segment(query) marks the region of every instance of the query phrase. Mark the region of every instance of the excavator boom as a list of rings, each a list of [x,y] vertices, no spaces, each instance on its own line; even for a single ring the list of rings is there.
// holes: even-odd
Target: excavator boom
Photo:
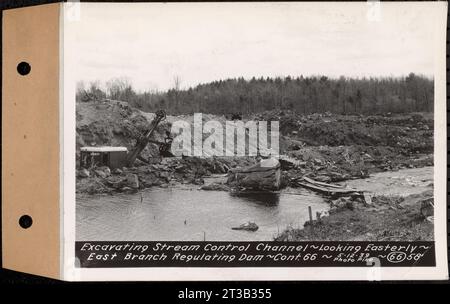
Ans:
[[[151,136],[157,127],[160,122],[165,119],[166,115],[164,111],[160,110],[156,112],[156,116],[151,123],[150,128],[146,131],[144,135],[137,139],[135,146],[129,154],[128,154],[126,163],[128,167],[131,167],[151,140],[150,141]]]

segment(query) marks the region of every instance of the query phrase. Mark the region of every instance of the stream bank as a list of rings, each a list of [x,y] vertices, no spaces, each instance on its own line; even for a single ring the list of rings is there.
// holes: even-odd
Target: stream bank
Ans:
[[[388,172],[376,174],[368,179],[349,181],[347,185],[371,191],[372,203],[368,204],[363,200],[358,198],[344,197],[337,199],[328,199],[327,201],[330,207],[328,215],[319,219],[305,223],[304,227],[298,228],[289,227],[275,237],[276,241],[390,241],[430,241],[434,239],[434,230],[433,217],[434,213],[433,184],[433,166],[417,169],[406,169],[395,172]]]

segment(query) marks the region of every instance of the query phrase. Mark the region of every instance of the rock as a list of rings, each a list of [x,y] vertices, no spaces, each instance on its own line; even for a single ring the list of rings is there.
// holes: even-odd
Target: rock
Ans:
[[[257,224],[253,222],[248,222],[241,225],[237,227],[233,227],[230,229],[234,230],[238,230],[255,231],[259,229],[259,228]]]
[[[226,185],[219,183],[212,183],[210,184],[201,186],[199,189],[201,190],[210,191],[229,191],[229,187]]]
[[[106,178],[107,177],[106,173],[100,170],[96,170],[94,171],[96,175],[102,178]]]
[[[159,176],[164,179],[168,182],[170,179],[170,173],[168,172],[163,171],[159,173]]]
[[[108,166],[103,166],[95,169],[94,171],[96,174],[98,176],[102,178],[106,178],[110,176],[111,175],[111,171]]]
[[[131,173],[127,175],[126,178],[125,183],[126,181],[126,187],[129,187],[133,189],[138,189],[139,187],[139,180],[137,175]]]
[[[184,172],[185,170],[185,166],[183,165],[178,165],[175,167],[175,171],[178,172]]]
[[[90,176],[90,172],[87,169],[83,168],[77,171],[77,176],[82,178],[86,178]]]
[[[334,210],[332,211],[338,211],[344,209],[354,210],[355,209],[355,205],[353,200],[351,198],[347,197],[339,197],[341,198],[331,201],[330,207]]]
[[[426,199],[425,199],[420,202],[421,206],[420,211],[422,215],[426,218],[432,216],[434,216],[434,199],[432,198],[428,198]]]
[[[204,183],[204,182],[203,178],[196,178],[195,180],[194,178],[193,184],[198,185],[203,185]]]
[[[124,171],[118,168],[117,168],[111,173],[118,175],[122,174],[123,172]]]
[[[318,219],[323,219],[321,218],[328,217],[330,215],[329,211],[323,211],[321,212],[317,212],[316,215]]]
[[[346,205],[347,209],[352,210],[352,212],[355,208],[355,203],[353,201],[349,200],[350,201],[347,201]]]
[[[108,176],[112,175],[111,174],[111,171],[109,167],[105,166],[97,168],[102,171]]]
[[[228,175],[227,184],[233,187],[264,191],[279,190],[281,183],[281,166],[278,160],[274,159],[266,159],[255,165],[243,168],[236,168],[229,170]]]

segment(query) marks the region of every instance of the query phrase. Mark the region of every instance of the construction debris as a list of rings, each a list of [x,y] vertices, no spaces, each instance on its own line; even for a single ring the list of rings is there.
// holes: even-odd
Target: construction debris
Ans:
[[[291,185],[301,186],[306,188],[320,193],[326,195],[330,196],[355,195],[359,196],[363,195],[363,192],[359,190],[350,188],[346,188],[340,185],[330,184],[322,182],[316,181],[305,176],[291,181]]]

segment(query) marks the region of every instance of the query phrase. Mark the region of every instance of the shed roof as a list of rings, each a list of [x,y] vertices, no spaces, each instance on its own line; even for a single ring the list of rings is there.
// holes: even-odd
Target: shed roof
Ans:
[[[121,147],[103,146],[97,146],[93,147],[82,147],[81,146],[80,151],[93,152],[124,152],[128,151],[126,147]]]

